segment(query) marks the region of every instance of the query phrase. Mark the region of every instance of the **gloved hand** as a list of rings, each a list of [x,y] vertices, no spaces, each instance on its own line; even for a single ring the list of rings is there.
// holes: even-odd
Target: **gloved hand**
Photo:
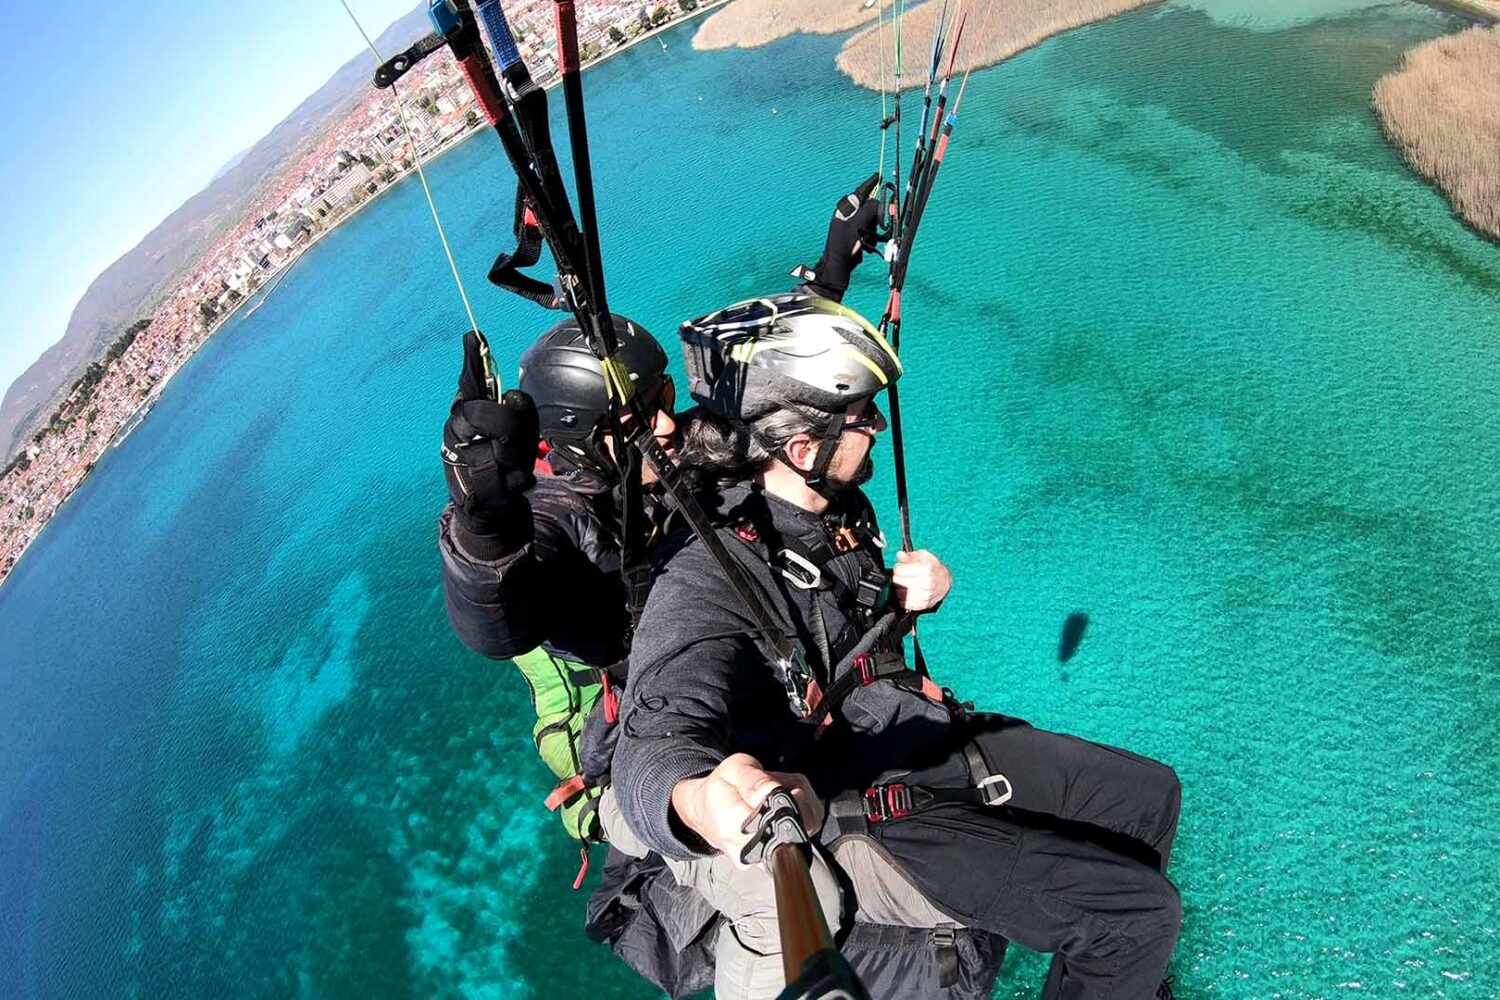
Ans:
[[[535,484],[534,464],[538,453],[539,429],[538,414],[530,396],[519,390],[509,390],[500,401],[496,401],[488,346],[481,333],[470,331],[464,338],[464,366],[444,430],[442,453],[449,494],[470,535],[514,535],[521,526],[518,520],[529,526],[529,511],[514,502]]]
[[[875,196],[880,184],[881,177],[877,172],[865,180],[852,192],[840,199],[831,218],[823,254],[812,270],[801,266],[792,273],[803,279],[811,290],[835,301],[841,301],[849,285],[853,270],[861,262],[865,252],[874,251],[879,240],[883,238],[879,230],[880,218],[880,200]]]

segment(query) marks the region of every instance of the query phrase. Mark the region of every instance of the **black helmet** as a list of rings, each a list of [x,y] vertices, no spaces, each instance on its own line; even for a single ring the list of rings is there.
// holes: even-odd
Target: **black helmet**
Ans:
[[[710,412],[734,421],[749,422],[780,409],[792,409],[812,419],[820,436],[828,441],[840,434],[846,414],[898,380],[903,370],[897,354],[876,328],[855,311],[816,294],[802,291],[742,302],[684,324],[680,330],[692,396]],[[826,472],[834,450],[825,446],[814,471],[795,470],[818,492],[827,493]],[[778,441],[762,441],[762,445],[786,463]],[[861,475],[868,479],[868,465]]]
[[[532,397],[538,412],[541,437],[569,463],[610,479],[616,467],[601,443],[610,401],[601,363],[589,349],[586,335],[575,319],[567,319],[548,330],[522,355],[518,387]],[[646,329],[619,315],[611,317],[621,356],[639,392],[648,392],[664,378],[668,361],[660,344]]]

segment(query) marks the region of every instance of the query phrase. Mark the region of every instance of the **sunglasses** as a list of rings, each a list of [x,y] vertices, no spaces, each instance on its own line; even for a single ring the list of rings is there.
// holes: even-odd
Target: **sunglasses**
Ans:
[[[839,429],[839,433],[868,429],[878,429],[878,425],[884,422],[884,417],[878,407],[872,401],[867,415],[858,419],[844,423]]]
[[[674,413],[676,398],[675,384],[670,374],[664,374],[659,382],[641,397],[642,407],[648,418],[654,419],[659,412]],[[622,425],[628,425],[632,416],[628,411],[621,414]]]

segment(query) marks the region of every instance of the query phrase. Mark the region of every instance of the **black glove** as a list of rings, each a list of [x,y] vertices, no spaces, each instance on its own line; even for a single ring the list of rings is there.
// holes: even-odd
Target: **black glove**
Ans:
[[[535,484],[534,466],[538,453],[539,431],[538,413],[530,396],[519,390],[510,390],[497,403],[487,343],[478,331],[470,331],[464,338],[464,366],[444,430],[442,454],[449,493],[469,535],[498,536],[508,541],[522,541],[529,536],[530,516],[528,505],[516,502]]]
[[[880,222],[880,200],[874,196],[880,185],[880,177],[878,173],[866,179],[854,191],[840,199],[830,222],[823,255],[811,270],[801,266],[793,271],[794,275],[803,279],[809,289],[834,301],[841,301],[849,285],[854,268],[861,262],[865,252],[875,250],[877,242],[884,237],[878,229]]]

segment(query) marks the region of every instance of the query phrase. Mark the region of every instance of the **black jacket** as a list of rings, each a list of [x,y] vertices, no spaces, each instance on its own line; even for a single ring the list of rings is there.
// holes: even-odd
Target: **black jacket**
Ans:
[[[608,666],[625,658],[628,620],[611,493],[601,482],[578,471],[561,476],[544,476],[505,516],[530,521],[530,529],[503,533],[505,537],[529,539],[517,549],[499,551],[492,538],[470,536],[450,505],[439,520],[439,536],[446,607],[452,628],[466,646],[486,656],[503,660],[542,646],[559,657],[596,666]]]
[[[947,757],[963,739],[946,708],[901,682],[883,681],[856,689],[841,703],[836,722],[815,739],[811,727],[797,718],[741,603],[701,543],[693,542],[675,554],[654,586],[635,638],[614,763],[614,782],[624,818],[647,844],[663,855],[684,860],[707,853],[707,848],[677,823],[670,813],[670,792],[680,780],[704,775],[732,752],[749,752],[769,769],[806,773],[822,797],[865,788],[887,775]],[[727,548],[753,579],[768,609],[802,649],[825,691],[833,681],[827,674],[862,632],[849,596],[860,575],[885,568],[878,544],[864,544],[823,567],[828,585],[804,590],[768,564],[764,554],[794,543],[805,550],[850,525],[874,522],[867,498],[852,490],[820,517],[767,495],[743,490],[725,498],[729,524],[720,531]],[[764,543],[748,545],[735,525],[744,517]]]

